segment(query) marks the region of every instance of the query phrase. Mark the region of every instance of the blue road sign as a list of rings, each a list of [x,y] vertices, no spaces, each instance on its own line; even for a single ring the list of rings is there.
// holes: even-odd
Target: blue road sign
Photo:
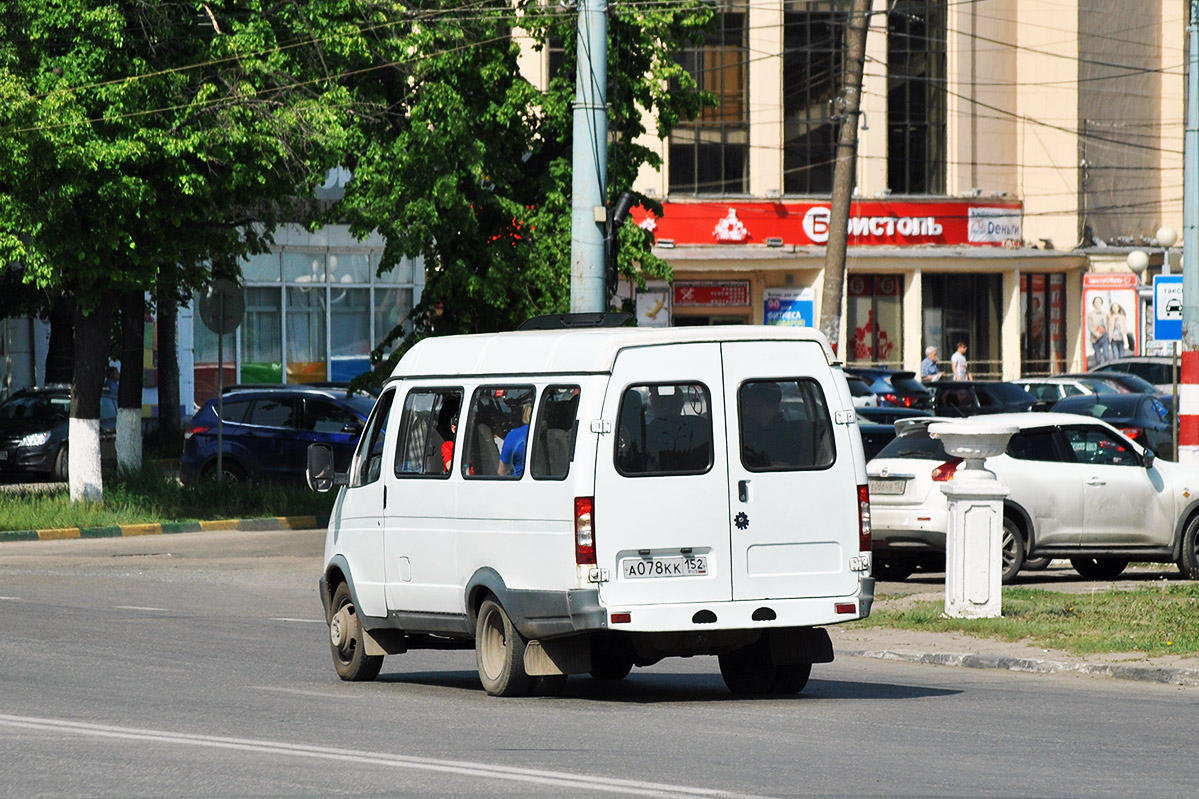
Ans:
[[[1183,294],[1183,275],[1158,275],[1153,278],[1154,316],[1153,338],[1158,341],[1182,341]]]

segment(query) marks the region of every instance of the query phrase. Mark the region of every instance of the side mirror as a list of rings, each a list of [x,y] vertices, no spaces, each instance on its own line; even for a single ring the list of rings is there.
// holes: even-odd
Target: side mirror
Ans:
[[[1143,456],[1143,465],[1145,469],[1149,469],[1153,467],[1156,457],[1155,453],[1151,450],[1146,450]]]
[[[335,471],[334,454],[331,445],[320,443],[314,443],[309,446],[307,454],[306,480],[310,489],[319,493],[325,493],[329,491],[336,485],[344,485],[347,481],[347,474],[338,475]]]

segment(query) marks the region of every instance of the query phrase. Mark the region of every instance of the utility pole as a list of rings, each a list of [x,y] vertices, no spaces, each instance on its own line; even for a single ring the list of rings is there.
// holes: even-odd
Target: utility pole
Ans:
[[[1184,145],[1183,272],[1183,317],[1181,382],[1178,399],[1179,443],[1177,458],[1180,463],[1199,463],[1199,193],[1199,66],[1199,0],[1191,0],[1189,4],[1188,37],[1188,84],[1186,96],[1187,116]]]
[[[602,312],[608,309],[605,277],[605,252],[608,134],[606,95],[607,0],[578,0],[578,16],[576,98],[573,113],[571,263],[571,312]]]
[[[849,212],[855,181],[861,89],[864,69],[866,36],[869,25],[871,0],[852,0],[848,19],[846,77],[842,95],[836,102],[841,124],[837,144],[829,222],[829,233],[826,249],[824,282],[821,303],[820,328],[836,351],[841,322],[841,308],[845,278]]]

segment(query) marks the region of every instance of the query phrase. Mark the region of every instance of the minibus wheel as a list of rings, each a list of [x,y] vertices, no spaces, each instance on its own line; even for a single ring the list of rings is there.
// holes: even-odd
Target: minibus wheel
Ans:
[[[495,599],[487,598],[480,607],[476,625],[476,655],[478,671],[483,687],[489,695],[506,697],[524,695],[529,691],[531,680],[524,668],[525,640],[513,624],[502,606]]]
[[[380,673],[383,660],[383,655],[367,655],[365,648],[363,630],[347,583],[343,582],[336,587],[332,602],[333,611],[330,620],[330,643],[335,669],[341,679],[348,681],[371,681]]]

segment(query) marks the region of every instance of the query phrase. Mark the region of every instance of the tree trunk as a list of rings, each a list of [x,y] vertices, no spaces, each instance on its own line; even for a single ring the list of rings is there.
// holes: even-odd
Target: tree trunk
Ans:
[[[162,444],[176,443],[182,428],[180,390],[180,371],[178,357],[178,307],[177,290],[173,278],[173,270],[163,269],[160,273],[160,282],[157,300],[158,390],[159,404],[158,438]]]
[[[121,368],[118,396],[118,410],[116,440],[118,467],[124,470],[139,471],[142,463],[142,432],[141,428],[144,361],[145,302],[143,293],[140,289],[128,290],[121,295],[121,329],[122,333]]]
[[[76,307],[74,322],[74,377],[71,396],[71,416],[69,425],[69,475],[70,497],[72,501],[103,501],[103,489],[101,472],[100,403],[108,360],[112,310],[116,296],[99,303],[97,308],[86,314]]]
[[[74,343],[75,303],[73,297],[63,294],[49,308],[50,335],[45,366],[45,385],[55,384],[66,385],[71,384],[74,366]]]
[[[848,220],[855,181],[861,89],[864,69],[866,36],[869,27],[871,0],[852,0],[848,21],[845,83],[842,94],[834,103],[841,119],[834,171],[820,317],[820,328],[842,361],[848,361],[852,353],[838,351],[848,235]]]

